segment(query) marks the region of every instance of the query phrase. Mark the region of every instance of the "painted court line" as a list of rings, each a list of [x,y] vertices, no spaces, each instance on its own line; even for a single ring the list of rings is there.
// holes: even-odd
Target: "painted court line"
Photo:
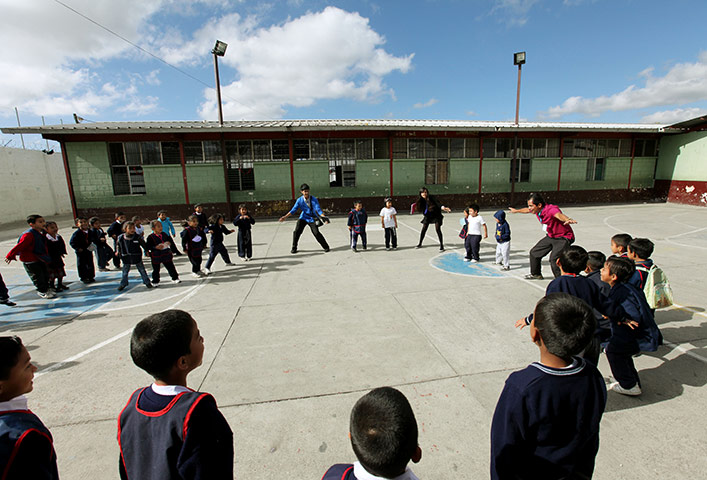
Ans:
[[[38,378],[45,374],[58,369],[69,363],[77,360],[114,342],[132,333],[133,327],[124,331],[81,352],[55,364],[40,371],[35,374],[34,378]],[[202,288],[207,284],[209,279],[208,278],[201,284],[196,287],[188,294],[170,306],[168,309],[176,308],[178,305],[187,300],[197,293]]]

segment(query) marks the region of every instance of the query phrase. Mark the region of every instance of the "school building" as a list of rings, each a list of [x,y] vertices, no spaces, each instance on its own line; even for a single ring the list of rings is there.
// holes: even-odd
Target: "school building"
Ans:
[[[284,215],[299,194],[299,185],[306,182],[328,213],[346,213],[354,199],[361,199],[374,211],[388,195],[394,197],[399,209],[412,203],[423,185],[453,208],[476,202],[484,207],[524,205],[527,192],[542,192],[552,203],[571,204],[635,201],[673,201],[707,206],[707,116],[673,125],[574,123],[526,123],[465,121],[379,120],[300,120],[215,122],[113,122],[7,128],[2,133],[38,134],[59,142],[73,211],[78,214],[110,219],[117,209],[151,218],[163,207],[176,219],[191,212],[193,203],[203,203],[207,212],[233,213],[240,202],[260,216]]]

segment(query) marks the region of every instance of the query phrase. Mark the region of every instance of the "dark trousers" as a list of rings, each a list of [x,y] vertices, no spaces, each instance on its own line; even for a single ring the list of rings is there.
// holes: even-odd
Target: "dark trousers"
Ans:
[[[99,269],[104,269],[107,267],[114,255],[114,253],[110,246],[106,244],[98,244],[96,252],[97,261]]]
[[[49,275],[47,265],[41,261],[28,263],[23,263],[24,268],[33,284],[34,284],[38,292],[43,293],[47,293],[49,286]]]
[[[239,230],[237,236],[238,256],[242,258],[246,257],[248,258],[252,258],[252,239],[250,230]]]
[[[319,231],[319,229],[314,222],[309,223],[302,219],[298,219],[295,229],[293,233],[293,238],[292,249],[296,250],[300,238],[304,230],[305,226],[309,226],[315,238],[322,247],[323,249],[328,250],[329,246],[323,236]]]
[[[611,337],[606,347],[606,356],[613,376],[623,388],[629,389],[633,387],[637,384],[640,386],[640,380],[633,361],[633,355],[639,353],[640,349],[630,328],[624,324],[613,328]]]
[[[145,285],[151,285],[151,283],[146,271],[146,270],[142,261],[135,264],[131,264],[123,262],[122,271],[122,276],[120,284],[123,288],[127,286],[129,282],[128,277],[132,266],[136,267],[140,275],[142,280]]]
[[[194,273],[198,273],[202,270],[201,269],[202,258],[200,254],[198,256],[194,255],[190,252],[189,255],[189,260],[192,266],[192,272]]]
[[[366,231],[361,229],[360,233],[357,233],[353,230],[350,231],[351,241],[351,248],[355,249],[357,245],[358,237],[360,236],[363,248],[367,248],[367,238]]]
[[[541,261],[544,256],[551,252],[550,257],[550,266],[555,279],[561,275],[560,269],[557,265],[556,262],[562,251],[570,245],[570,241],[565,238],[552,238],[546,235],[529,251],[530,267],[530,273],[533,275],[541,275]]]
[[[479,255],[480,249],[481,235],[466,235],[465,239],[466,259],[473,259],[478,261],[480,259]]]
[[[121,262],[120,255],[114,255],[113,258],[113,263],[115,268],[120,268],[121,264]],[[118,250],[117,243],[117,239],[118,238],[114,239],[114,245],[113,249],[117,254]]]
[[[0,275],[0,298],[1,300],[5,300],[9,298],[9,293],[8,289],[5,284],[1,274]]]
[[[79,277],[82,281],[93,280],[95,277],[95,269],[92,252],[88,250],[85,250],[81,252],[76,252],[77,260],[77,268]]]
[[[152,269],[153,267],[152,276],[152,283],[159,283],[160,279],[160,268],[163,263],[170,276],[172,280],[177,280],[179,277],[174,264],[171,260],[160,263],[161,262],[152,262]]]
[[[443,246],[443,236],[441,228],[443,222],[439,221],[435,222],[435,226],[441,249]],[[428,223],[423,223],[423,226],[420,235],[418,246],[421,246],[429,225]]]
[[[210,250],[209,256],[206,263],[205,268],[208,269],[212,266],[214,262],[216,257],[220,254],[225,263],[230,264],[231,262],[230,258],[225,245],[221,243],[217,245],[211,245]]]
[[[387,249],[392,245],[393,248],[397,248],[397,233],[395,227],[388,227],[384,229],[385,231],[385,245]]]

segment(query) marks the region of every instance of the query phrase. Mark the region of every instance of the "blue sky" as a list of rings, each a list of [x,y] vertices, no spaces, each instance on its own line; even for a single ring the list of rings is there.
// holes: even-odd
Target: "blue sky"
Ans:
[[[71,122],[73,113],[91,121],[113,121],[217,119],[211,50],[217,38],[230,45],[220,64],[226,119],[330,118],[382,118],[508,120],[514,117],[517,70],[512,63],[512,52],[527,51],[527,64],[523,66],[520,117],[529,121],[627,122],[670,123],[707,113],[707,37],[703,34],[707,2],[676,0],[670,2],[647,0],[453,0],[240,1],[214,0],[1,0],[0,37],[3,47],[0,59],[0,126],[15,126],[15,106],[24,125],[39,125],[43,114],[47,123]],[[16,136],[1,135],[0,145],[21,146]],[[141,47],[143,51],[93,24],[79,13]],[[43,148],[43,142],[28,138],[26,143]]]

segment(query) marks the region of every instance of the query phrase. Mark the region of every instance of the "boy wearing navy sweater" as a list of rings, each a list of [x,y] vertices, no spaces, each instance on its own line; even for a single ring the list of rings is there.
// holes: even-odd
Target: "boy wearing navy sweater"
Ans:
[[[151,228],[153,233],[148,236],[146,240],[146,246],[150,256],[153,270],[152,275],[152,285],[160,284],[160,272],[161,266],[163,263],[174,284],[181,283],[180,279],[173,262],[173,253],[171,249],[174,242],[170,235],[163,231],[163,223],[158,220],[151,221]]]
[[[13,336],[0,337],[0,478],[10,480],[30,479],[35,480],[50,480],[59,478],[51,433],[36,415],[29,410],[25,394],[33,390],[32,380],[37,369],[31,362],[30,355],[20,338]]]
[[[350,243],[351,249],[355,252],[357,252],[357,240],[360,235],[363,250],[367,250],[367,237],[366,233],[367,215],[361,201],[354,201],[352,210],[349,212],[347,225],[350,232]]]
[[[95,282],[95,269],[92,250],[96,248],[92,240],[93,237],[89,229],[88,219],[84,217],[80,217],[75,220],[77,229],[70,238],[70,246],[75,250],[77,259],[77,268],[79,276],[82,282],[86,284]]]
[[[147,288],[152,288],[159,285],[153,285],[148,276],[142,260],[142,252],[148,250],[145,241],[136,232],[134,223],[130,221],[124,223],[124,233],[118,237],[116,254],[121,256],[123,264],[121,281],[117,291],[123,291],[128,285],[128,278],[131,266],[135,266],[139,273],[143,282]]]
[[[636,270],[628,281],[628,283],[636,286],[639,290],[643,290],[648,277],[648,273],[654,262],[650,258],[654,250],[654,246],[653,242],[646,238],[635,238],[630,241],[628,245],[628,258],[635,262]]]
[[[392,387],[381,387],[373,390],[358,400],[351,412],[349,437],[355,454],[358,460],[355,464],[337,464],[329,468],[321,480],[382,480],[386,479],[405,480],[417,480],[416,476],[407,466],[411,459],[415,464],[421,460],[422,452],[418,444],[418,430],[416,420],[409,402],[402,393]]]
[[[107,234],[109,236],[113,239],[113,250],[117,252],[117,242],[118,238],[123,232],[123,225],[127,219],[126,215],[122,212],[117,212],[115,215],[115,221],[108,227]],[[121,258],[117,255],[113,255],[113,261],[115,268],[120,268],[120,264]]]
[[[606,402],[606,388],[602,377],[594,365],[577,356],[591,340],[596,324],[593,312],[585,302],[566,293],[551,293],[537,303],[530,327],[530,338],[540,349],[540,361],[510,375],[497,404],[491,427],[491,479],[520,479],[591,478],[599,445],[599,426]]]
[[[37,290],[37,294],[44,299],[50,299],[55,296],[49,289],[49,277],[48,266],[51,261],[46,243],[46,238],[43,233],[45,225],[45,219],[40,215],[31,215],[27,217],[27,222],[30,228],[23,233],[18,242],[8,253],[5,258],[5,262],[8,264],[18,256],[24,268]]]
[[[189,314],[180,310],[170,310],[148,316],[138,323],[132,333],[130,352],[135,364],[155,378],[153,385],[135,390],[120,415],[118,421],[118,440],[120,448],[119,472],[121,479],[131,478],[220,480],[233,478],[233,434],[227,422],[219,410],[213,397],[207,393],[197,392],[187,387],[187,374],[202,364],[204,345],[197,324]]]

